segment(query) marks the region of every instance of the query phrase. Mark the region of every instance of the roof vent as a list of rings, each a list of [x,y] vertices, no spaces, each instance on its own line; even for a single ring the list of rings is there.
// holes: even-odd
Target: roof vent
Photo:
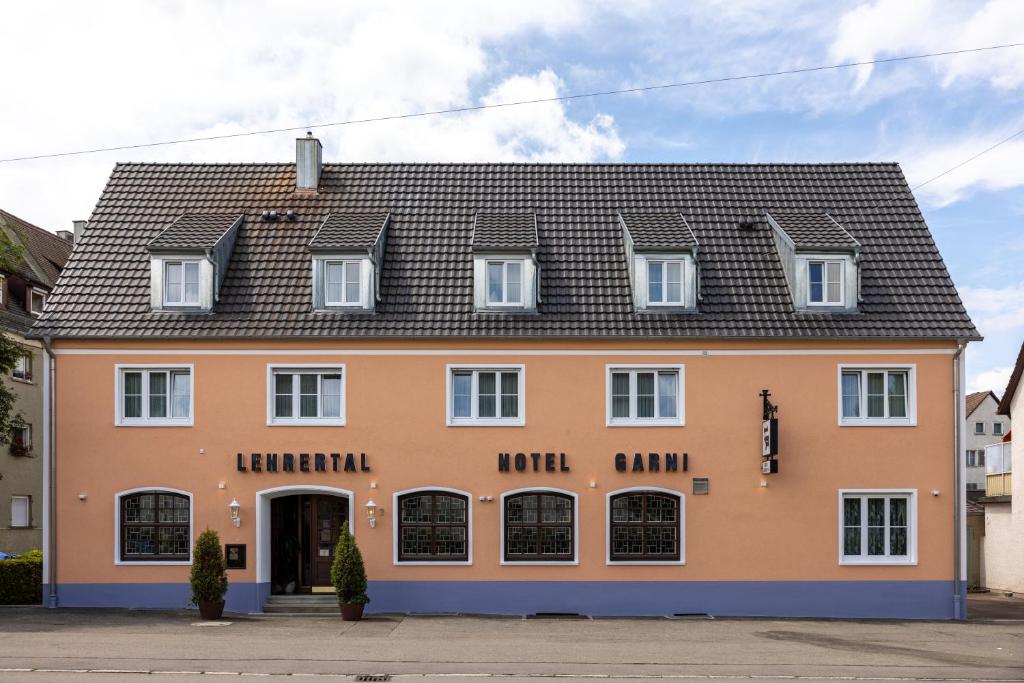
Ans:
[[[57,236],[66,241],[73,244],[75,240],[74,239],[74,234],[72,231],[64,230],[59,230],[55,232]]]
[[[80,241],[88,224],[88,220],[73,220],[73,240],[76,244]]]
[[[756,222],[754,218],[750,217],[742,217],[739,221],[739,225],[740,229],[745,230],[752,230],[755,228]]]
[[[322,146],[319,140],[313,136],[311,132],[307,132],[306,137],[296,139],[296,190],[318,190],[322,168]]]

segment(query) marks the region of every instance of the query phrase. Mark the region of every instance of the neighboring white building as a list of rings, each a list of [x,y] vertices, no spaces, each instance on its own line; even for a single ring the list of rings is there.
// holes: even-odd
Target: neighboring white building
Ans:
[[[968,492],[976,491],[979,496],[986,488],[985,450],[986,446],[1002,441],[1004,435],[1009,433],[1010,422],[1009,418],[998,414],[999,400],[993,391],[983,391],[970,394],[966,397],[966,451],[965,455],[966,473],[966,488]]]
[[[980,500],[985,504],[984,583],[990,589],[1024,593],[1024,467],[1012,468],[1013,443],[1009,442],[988,446],[986,456],[986,496]],[[1024,444],[1024,345],[1023,343],[1010,380],[997,412],[1010,417],[1011,434],[1021,435],[1017,442]],[[968,429],[973,428],[969,418]]]

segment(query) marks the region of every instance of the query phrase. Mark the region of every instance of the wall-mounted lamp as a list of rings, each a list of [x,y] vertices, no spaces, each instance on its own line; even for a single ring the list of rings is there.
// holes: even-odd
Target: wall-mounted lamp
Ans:
[[[81,493],[78,495],[78,499],[81,501],[85,501],[87,498],[87,494],[85,493]]]
[[[240,527],[240,509],[241,505],[234,497],[229,505],[230,517],[235,527]]]
[[[365,505],[366,513],[370,528],[374,528],[376,524],[376,520],[377,506],[375,502],[370,498]]]

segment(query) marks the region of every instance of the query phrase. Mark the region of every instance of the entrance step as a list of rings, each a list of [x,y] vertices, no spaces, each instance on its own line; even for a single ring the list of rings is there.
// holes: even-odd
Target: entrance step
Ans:
[[[291,595],[273,595],[268,598],[264,606],[264,612],[268,614],[321,615],[326,614],[339,615],[338,601],[334,594],[293,594]]]

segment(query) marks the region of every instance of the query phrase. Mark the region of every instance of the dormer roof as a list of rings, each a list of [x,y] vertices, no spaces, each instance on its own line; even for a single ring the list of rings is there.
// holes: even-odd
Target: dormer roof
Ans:
[[[342,211],[330,213],[320,226],[308,246],[310,251],[339,253],[371,251],[385,232],[390,213],[386,211],[353,212]]]
[[[828,213],[785,210],[772,210],[767,213],[769,223],[782,232],[792,243],[797,251],[856,251],[862,246],[847,230]]]
[[[204,252],[212,249],[230,232],[238,227],[245,216],[237,213],[186,213],[176,219],[146,245],[150,252]]]
[[[471,244],[473,252],[490,251],[531,251],[539,247],[536,216],[534,212],[504,212],[478,211],[475,216]]]
[[[634,250],[638,252],[651,251],[691,251],[698,246],[698,240],[683,215],[679,212],[619,213],[619,218],[632,240]]]

